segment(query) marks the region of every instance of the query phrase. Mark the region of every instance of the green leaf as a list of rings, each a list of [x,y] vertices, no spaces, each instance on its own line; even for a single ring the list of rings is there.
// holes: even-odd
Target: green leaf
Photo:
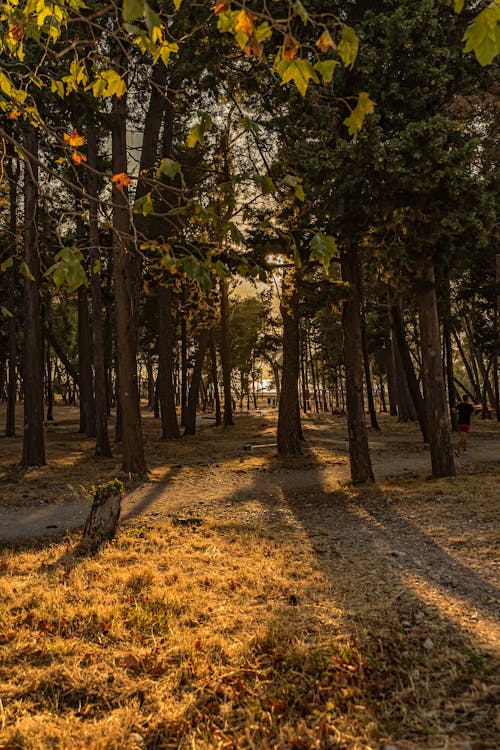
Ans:
[[[160,17],[150,6],[146,1],[145,6],[145,13],[144,15],[146,26],[151,37],[155,28],[161,28],[162,22]]]
[[[231,239],[235,244],[243,244],[245,241],[245,237],[239,229],[234,223],[230,222],[229,225],[229,231]]]
[[[454,0],[454,9],[457,14],[461,13],[463,9],[465,0]]]
[[[282,83],[286,83],[293,80],[297,88],[303,97],[305,96],[310,79],[317,83],[319,83],[319,79],[313,67],[309,61],[304,59],[291,60],[289,64],[284,70],[281,76]]]
[[[352,27],[343,27],[341,34],[341,40],[338,45],[337,51],[345,67],[348,67],[352,68],[357,56],[359,44],[355,31]]]
[[[375,103],[366,92],[361,92],[358,97],[358,101],[356,106],[351,113],[342,123],[348,127],[350,135],[356,140],[360,130],[362,128],[365,117],[368,114],[373,113],[375,107]]]
[[[193,256],[189,255],[179,260],[187,275],[198,283],[203,289],[210,289],[212,286],[212,278],[209,270],[206,265]]]
[[[160,179],[163,175],[164,176],[172,180],[178,175],[182,175],[181,165],[176,161],[172,159],[168,158],[162,159],[158,168],[156,172],[156,179]]]
[[[305,193],[302,185],[298,184],[295,189],[294,195],[299,201],[304,202],[305,200]]]
[[[122,11],[122,17],[125,22],[130,22],[143,17],[144,13],[145,5],[145,0],[123,0]]]
[[[323,60],[318,62],[314,65],[314,69],[319,73],[324,83],[330,83],[333,79],[334,72],[337,65],[339,64],[338,61],[332,60]]]
[[[94,263],[92,269],[92,273],[96,274],[100,274],[101,270],[101,263],[100,259],[97,259]]]
[[[151,193],[147,193],[139,198],[134,202],[133,211],[135,213],[141,213],[145,217],[154,210],[153,203],[151,197]]]
[[[246,116],[242,116],[241,123],[245,131],[249,132],[253,132],[254,134],[258,134],[259,130],[259,125],[254,121]]]
[[[334,237],[320,233],[317,233],[310,242],[310,260],[316,260],[324,267],[326,272],[328,272],[331,261],[338,253],[337,243]]]
[[[308,14],[304,6],[300,0],[296,0],[294,4],[294,9],[297,14],[301,19],[306,26],[309,19]]]
[[[494,0],[491,4],[479,13],[473,21],[468,26],[463,37],[464,45],[463,51],[466,53],[472,50],[481,66],[489,65],[500,52],[500,4],[499,0]]]
[[[12,318],[13,316],[11,312],[6,308],[2,306],[1,308],[0,306],[0,315],[5,318]]]
[[[267,21],[260,24],[255,29],[255,38],[260,42],[264,42],[272,37],[272,30]]]
[[[210,116],[205,112],[202,116],[201,122],[195,125],[191,130],[186,140],[186,144],[188,148],[194,148],[198,144],[204,147],[205,143],[204,135],[206,131],[211,129],[212,123]]]
[[[176,10],[179,10],[182,4],[183,0],[173,0],[173,3]]]
[[[5,260],[0,266],[0,271],[4,273],[7,269],[12,267],[14,262],[13,256],[11,256]]]
[[[276,191],[272,178],[268,176],[263,176],[260,183],[262,192],[263,195],[274,194]]]
[[[205,145],[204,134],[200,124],[196,124],[191,130],[186,140],[186,144],[188,148],[195,148],[196,145],[199,144],[203,147]]]
[[[19,272],[24,276],[31,281],[35,281],[35,278],[31,272],[25,261],[21,261],[19,268]]]

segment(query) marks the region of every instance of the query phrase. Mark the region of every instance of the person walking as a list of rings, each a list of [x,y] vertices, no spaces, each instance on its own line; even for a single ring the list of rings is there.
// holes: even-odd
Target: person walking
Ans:
[[[469,402],[468,396],[464,395],[461,402],[457,403],[455,410],[458,416],[458,429],[460,433],[460,441],[455,453],[458,457],[463,452],[465,452],[470,431],[471,417],[474,412],[474,407]]]

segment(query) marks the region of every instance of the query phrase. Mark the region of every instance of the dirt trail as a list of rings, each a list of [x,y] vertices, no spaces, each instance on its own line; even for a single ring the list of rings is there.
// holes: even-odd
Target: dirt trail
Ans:
[[[200,462],[199,456],[193,466],[188,458],[185,464],[168,464],[167,471],[153,470],[153,480],[128,493],[124,498],[122,506],[122,521],[140,517],[149,522],[173,515],[194,515],[257,525],[268,525],[276,514],[275,506],[283,497],[292,495],[306,498],[321,493],[336,493],[350,478],[346,441],[329,435],[324,422],[317,422],[307,431],[309,455],[301,459],[279,462],[273,451],[264,450],[253,453],[242,450],[245,441],[240,439],[229,461],[216,457],[208,462]],[[21,507],[5,507],[1,508],[0,544],[31,539],[58,538],[68,530],[76,530],[83,524],[88,513],[88,506],[81,497],[52,503],[40,500],[30,505],[24,500]],[[404,446],[391,444],[390,438],[382,435],[370,441],[373,465],[377,480],[408,480],[430,477],[429,451],[417,442]],[[457,471],[460,476],[499,459],[499,441],[479,436],[470,452],[457,459]],[[272,435],[265,435],[263,439],[253,439],[253,443],[271,443]]]

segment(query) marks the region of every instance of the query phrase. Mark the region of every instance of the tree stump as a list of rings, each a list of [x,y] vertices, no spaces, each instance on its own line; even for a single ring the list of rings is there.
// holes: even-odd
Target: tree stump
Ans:
[[[119,519],[121,507],[121,497],[125,488],[122,482],[116,479],[99,485],[95,490],[91,508],[83,530],[82,536],[77,551],[81,554],[94,554],[104,542],[114,537]]]

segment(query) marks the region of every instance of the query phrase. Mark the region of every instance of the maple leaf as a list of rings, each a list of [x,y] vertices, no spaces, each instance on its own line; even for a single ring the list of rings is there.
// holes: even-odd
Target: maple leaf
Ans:
[[[23,38],[24,34],[24,30],[22,26],[18,23],[16,23],[9,29],[8,34],[14,38],[15,40],[19,41]]]
[[[230,8],[231,0],[219,0],[216,4],[213,9],[214,14],[218,15],[224,12],[226,12],[231,9]]]
[[[253,54],[261,61],[262,59],[264,48],[263,44],[253,37],[245,47],[244,51],[247,56]]]
[[[294,58],[300,48],[300,46],[296,39],[292,35],[286,34],[284,38],[283,49],[283,54],[286,59],[291,60]]]
[[[75,148],[84,144],[84,137],[79,135],[76,128],[70,134],[64,133],[63,138],[66,143],[70,146]]]
[[[253,37],[254,33],[254,27],[252,18],[250,14],[246,11],[242,10],[239,14],[234,27],[236,32],[240,31],[244,33],[249,38]]]
[[[73,150],[72,155],[72,159],[74,163],[78,165],[82,162],[83,162],[87,161],[87,157],[83,154],[82,153],[77,151],[78,150]]]
[[[131,181],[130,176],[126,173],[123,172],[113,175],[112,180],[118,190],[123,190],[123,188],[129,185]]]
[[[330,34],[326,28],[320,37],[316,42],[316,46],[320,49],[321,52],[326,53],[329,48],[334,48],[334,43]]]

